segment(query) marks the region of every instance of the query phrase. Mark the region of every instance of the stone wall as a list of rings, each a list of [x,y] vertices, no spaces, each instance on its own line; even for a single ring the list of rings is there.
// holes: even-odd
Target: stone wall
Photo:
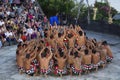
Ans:
[[[100,21],[102,22],[98,21],[100,22],[96,21],[91,21],[91,24],[87,24],[86,22],[84,23],[79,23],[82,28],[86,30],[91,30],[92,31],[104,33],[116,35],[120,37],[120,25],[112,24],[108,24],[104,22]]]

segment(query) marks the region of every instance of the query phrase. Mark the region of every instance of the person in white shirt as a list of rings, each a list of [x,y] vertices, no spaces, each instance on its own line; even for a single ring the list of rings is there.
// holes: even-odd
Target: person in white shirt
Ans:
[[[34,30],[32,28],[28,28],[27,31],[27,33],[31,35],[32,33],[33,35]]]
[[[8,30],[9,31],[5,32],[6,40],[9,44],[9,47],[13,41],[15,44],[16,40],[12,31]]]
[[[29,41],[31,39],[31,35],[35,32],[34,31],[30,26],[27,30],[28,39]]]

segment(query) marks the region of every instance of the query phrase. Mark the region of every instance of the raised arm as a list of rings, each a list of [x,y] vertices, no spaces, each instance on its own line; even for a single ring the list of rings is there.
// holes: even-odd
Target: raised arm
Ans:
[[[48,47],[50,51],[50,57],[49,55],[48,59],[51,59],[53,55],[52,50],[51,52],[51,47],[50,46]]]
[[[37,53],[35,52],[36,50],[34,52],[34,56],[29,60],[31,61],[36,58]]]
[[[41,58],[41,53],[44,51],[45,47],[42,47],[44,48],[40,51],[39,55]]]

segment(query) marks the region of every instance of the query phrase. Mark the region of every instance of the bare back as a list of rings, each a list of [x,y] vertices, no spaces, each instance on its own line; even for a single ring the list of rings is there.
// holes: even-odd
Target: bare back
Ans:
[[[91,64],[91,62],[92,56],[90,55],[85,55],[83,56],[84,64]]]

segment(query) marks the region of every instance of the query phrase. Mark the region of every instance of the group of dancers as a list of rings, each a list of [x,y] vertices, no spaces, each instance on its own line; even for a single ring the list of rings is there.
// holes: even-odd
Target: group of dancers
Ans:
[[[29,41],[20,42],[17,47],[16,54],[16,61],[18,68],[20,74],[25,73],[29,76],[32,75],[39,75],[37,74],[44,75],[46,78],[48,73],[53,73],[62,77],[63,74],[69,74],[71,75],[76,74],[80,76],[83,72],[84,73],[86,74],[92,71],[97,71],[99,67],[105,68],[103,67],[107,66],[105,65],[111,62],[113,58],[113,55],[109,45],[108,45],[107,41],[102,41],[104,40],[98,41],[94,38],[95,39],[89,38],[87,37],[85,32],[82,30],[80,26],[74,26],[70,25],[69,27],[65,26],[52,26],[48,28],[44,29],[44,37],[40,37],[37,39],[33,39]]]

